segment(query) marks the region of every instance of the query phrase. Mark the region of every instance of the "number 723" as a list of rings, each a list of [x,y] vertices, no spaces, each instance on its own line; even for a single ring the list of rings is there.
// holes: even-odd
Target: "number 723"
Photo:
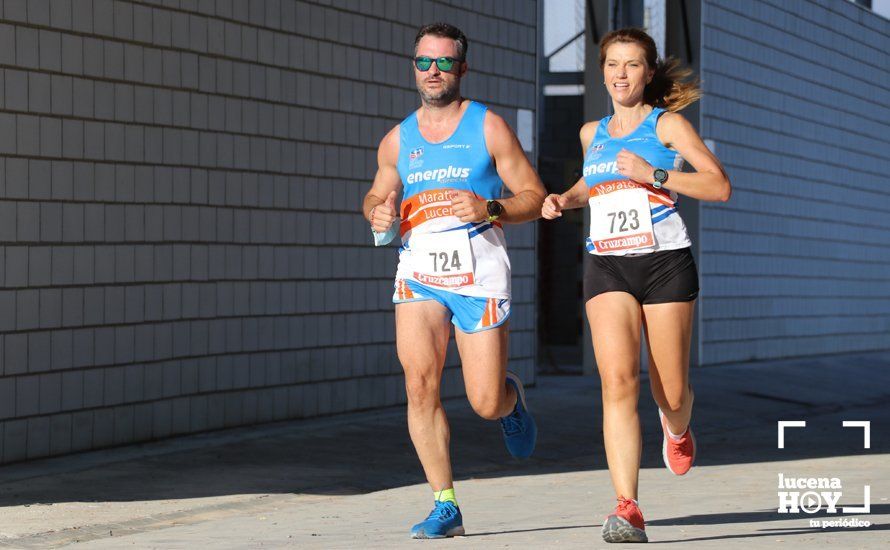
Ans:
[[[617,231],[621,232],[638,229],[640,225],[638,217],[638,213],[636,209],[632,209],[626,212],[624,211],[610,212],[606,214],[611,218],[610,233],[616,232],[616,221],[619,225]]]

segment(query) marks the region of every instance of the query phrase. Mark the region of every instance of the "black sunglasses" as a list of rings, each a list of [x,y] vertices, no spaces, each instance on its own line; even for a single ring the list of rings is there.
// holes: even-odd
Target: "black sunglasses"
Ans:
[[[451,71],[455,63],[461,63],[465,60],[451,57],[443,57],[433,58],[425,56],[414,57],[414,63],[417,69],[423,72],[428,71],[431,67],[433,62],[435,62],[439,70],[446,72]]]

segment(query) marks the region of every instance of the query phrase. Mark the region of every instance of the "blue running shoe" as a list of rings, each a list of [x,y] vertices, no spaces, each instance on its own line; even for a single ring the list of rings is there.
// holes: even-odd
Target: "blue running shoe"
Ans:
[[[499,419],[507,448],[511,455],[516,458],[528,458],[533,453],[536,441],[537,429],[535,421],[528,411],[525,400],[523,385],[518,376],[510,371],[506,373],[506,382],[514,387],[517,395],[517,401],[513,411],[509,415]]]
[[[412,538],[417,539],[430,539],[450,537],[464,535],[465,532],[462,523],[462,516],[458,507],[449,501],[440,502],[436,500],[434,508],[423,522],[417,524],[412,528],[411,533]]]

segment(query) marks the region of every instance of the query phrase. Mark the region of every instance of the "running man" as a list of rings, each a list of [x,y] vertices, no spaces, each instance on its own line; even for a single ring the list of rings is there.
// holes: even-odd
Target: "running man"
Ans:
[[[535,445],[537,428],[525,404],[522,381],[507,369],[507,324],[510,313],[510,265],[501,223],[522,223],[538,218],[546,191],[506,122],[481,104],[461,97],[460,81],[467,71],[467,39],[460,30],[443,22],[422,27],[416,36],[413,65],[422,106],[384,136],[378,151],[378,171],[362,206],[378,244],[390,241],[398,231],[402,242],[394,287],[397,351],[405,373],[409,433],[436,501],[432,513],[410,531],[413,538],[439,538],[463,534],[462,515],[455,499],[449,449],[449,427],[440,399],[440,386],[451,323],[454,327],[467,395],[475,412],[485,419],[499,420],[508,451],[516,458],[530,457]],[[503,184],[514,194],[511,198],[501,198]],[[403,196],[397,209],[397,196]]]
[[[690,241],[676,205],[679,194],[705,201],[728,201],[732,185],[718,160],[707,148],[693,127],[678,111],[698,100],[701,94],[696,83],[686,81],[692,71],[679,67],[677,60],[658,61],[653,39],[639,29],[620,29],[603,36],[600,47],[600,65],[615,114],[584,125],[579,133],[585,155],[582,178],[566,193],[547,196],[541,215],[549,220],[561,216],[562,210],[590,205],[591,223],[585,258],[584,295],[598,369],[602,381],[603,429],[607,462],[619,504],[603,525],[602,535],[606,542],[646,542],[645,524],[637,501],[638,479],[642,443],[638,412],[640,328],[645,328],[649,356],[651,392],[660,410],[663,459],[668,471],[683,476],[694,463],[696,448],[690,424],[693,396],[689,380],[689,352],[698,279]],[[684,158],[696,169],[696,174],[679,171]]]

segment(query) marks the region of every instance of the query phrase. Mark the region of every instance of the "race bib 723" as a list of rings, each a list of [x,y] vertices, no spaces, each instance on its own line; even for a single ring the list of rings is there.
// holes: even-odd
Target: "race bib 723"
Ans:
[[[647,191],[637,188],[635,189],[624,189],[590,197],[589,201],[591,212],[590,239],[598,253],[652,247],[655,243]]]

